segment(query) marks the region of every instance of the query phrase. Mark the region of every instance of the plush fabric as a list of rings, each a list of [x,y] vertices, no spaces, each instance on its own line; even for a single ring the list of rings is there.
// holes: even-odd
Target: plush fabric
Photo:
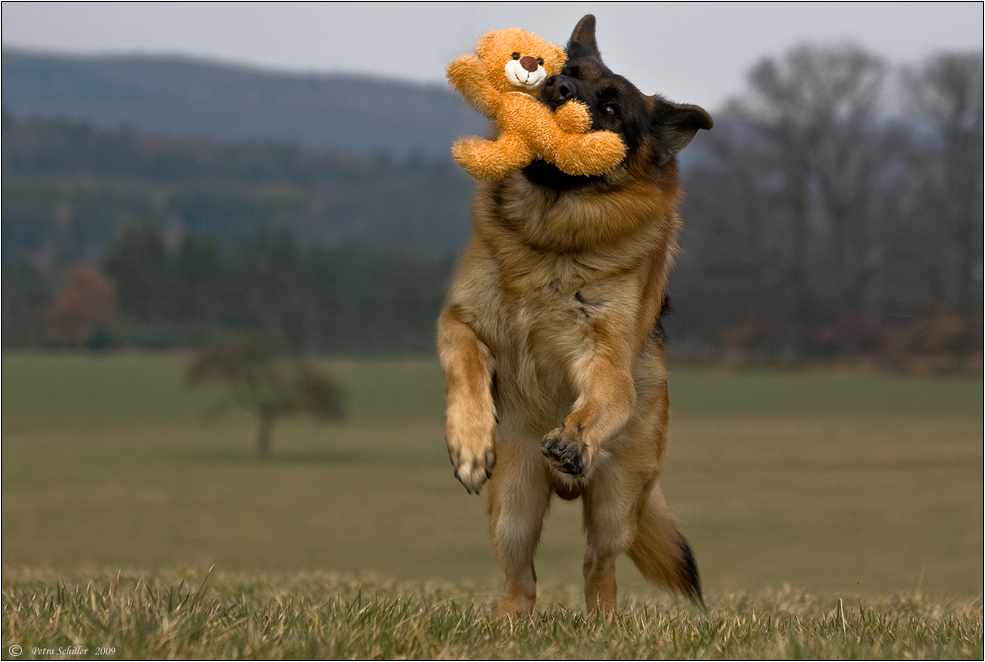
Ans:
[[[554,164],[562,171],[571,175],[601,175],[618,165],[626,155],[625,146],[618,135],[610,131],[591,131],[591,117],[586,104],[574,100],[566,102],[553,112],[536,98],[545,81],[561,72],[567,56],[562,47],[547,42],[536,34],[513,28],[485,33],[476,44],[476,54],[460,56],[451,62],[447,70],[447,76],[451,84],[477,111],[493,121],[496,131],[493,141],[472,136],[457,140],[452,147],[453,158],[472,176],[482,180],[497,180],[539,158]]]

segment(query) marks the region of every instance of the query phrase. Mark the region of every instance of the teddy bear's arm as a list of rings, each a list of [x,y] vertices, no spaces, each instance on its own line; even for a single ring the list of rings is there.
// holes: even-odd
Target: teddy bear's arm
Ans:
[[[488,81],[483,72],[484,68],[482,63],[475,55],[464,55],[454,59],[448,66],[446,74],[449,81],[456,90],[461,93],[474,109],[485,116],[490,118],[495,115],[497,109],[496,100],[499,93]]]

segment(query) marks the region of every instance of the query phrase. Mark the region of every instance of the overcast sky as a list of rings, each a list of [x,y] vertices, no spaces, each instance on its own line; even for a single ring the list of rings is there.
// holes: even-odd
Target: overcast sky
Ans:
[[[799,42],[854,42],[896,63],[913,63],[930,53],[942,50],[980,50],[983,43],[983,3],[953,3],[878,2],[874,3],[395,3],[40,3],[2,2],[2,46],[70,54],[126,54],[185,55],[290,72],[347,72],[441,84],[445,65],[458,54],[471,51],[478,34],[490,29],[519,26],[563,45],[580,16],[590,12],[598,17],[598,41],[606,63],[648,93],[659,92],[676,101],[696,103],[712,109],[743,89],[745,72],[763,55],[776,55]]]

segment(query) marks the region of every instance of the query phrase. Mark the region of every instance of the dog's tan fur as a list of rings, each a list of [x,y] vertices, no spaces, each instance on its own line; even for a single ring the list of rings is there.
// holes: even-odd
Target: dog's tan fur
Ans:
[[[681,192],[674,158],[658,166],[646,145],[599,185],[560,193],[534,185],[519,172],[497,182],[478,182],[472,212],[474,234],[462,257],[438,325],[439,356],[447,381],[447,446],[458,477],[471,493],[485,486],[492,548],[507,577],[499,609],[504,617],[531,612],[536,598],[534,555],[551,495],[583,499],[588,545],[583,565],[587,608],[612,613],[616,604],[615,557],[627,552],[648,579],[694,597],[698,588],[689,549],[679,533],[657,482],[667,446],[669,417],[666,362],[660,333],[655,333],[676,248]],[[580,473],[564,467],[564,451],[574,449],[582,464]],[[558,451],[552,454],[542,449],[542,441]]]

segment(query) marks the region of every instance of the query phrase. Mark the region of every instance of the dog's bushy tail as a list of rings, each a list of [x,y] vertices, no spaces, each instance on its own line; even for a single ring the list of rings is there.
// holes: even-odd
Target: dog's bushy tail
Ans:
[[[698,571],[694,556],[688,542],[679,532],[668,504],[658,485],[654,481],[641,506],[636,539],[627,553],[642,574],[650,581],[676,592],[704,606]]]

